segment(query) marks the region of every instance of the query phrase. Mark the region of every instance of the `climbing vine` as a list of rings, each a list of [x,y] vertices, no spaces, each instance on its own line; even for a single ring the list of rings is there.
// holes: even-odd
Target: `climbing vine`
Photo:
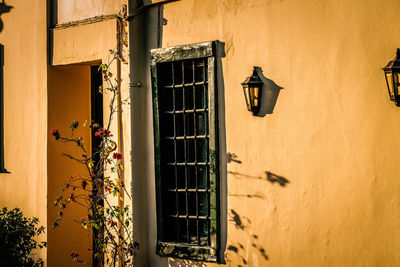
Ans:
[[[60,133],[58,129],[53,129],[50,134],[56,142],[76,145],[80,151],[80,157],[66,153],[62,154],[69,159],[84,167],[84,173],[70,176],[53,204],[58,208],[58,217],[54,220],[53,228],[57,228],[61,224],[65,209],[69,206],[76,205],[84,207],[86,211],[86,216],[76,220],[82,228],[93,233],[94,238],[93,245],[94,261],[93,266],[124,266],[131,265],[136,251],[139,247],[138,243],[134,241],[131,228],[132,221],[131,212],[128,205],[123,205],[124,197],[130,200],[131,196],[126,187],[123,176],[124,168],[124,156],[118,149],[119,145],[115,139],[111,129],[112,122],[116,116],[120,116],[121,106],[128,104],[128,100],[121,101],[121,78],[115,77],[111,70],[111,65],[124,63],[121,47],[127,46],[127,35],[124,29],[119,36],[117,48],[110,51],[109,62],[99,65],[99,69],[102,73],[104,85],[99,87],[99,92],[109,97],[109,112],[107,124],[101,128],[99,122],[81,123],[74,120],[69,126],[69,132],[65,134]],[[86,140],[81,136],[77,136],[76,131],[79,127],[88,127],[95,133],[93,138],[98,138],[99,146],[91,152],[86,145]],[[81,260],[79,251],[74,250],[69,254],[72,260],[81,263],[88,263]]]

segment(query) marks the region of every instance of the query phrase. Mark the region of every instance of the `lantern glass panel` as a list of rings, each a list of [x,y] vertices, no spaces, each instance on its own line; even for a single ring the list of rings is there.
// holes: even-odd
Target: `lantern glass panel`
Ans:
[[[253,105],[254,107],[258,107],[259,101],[259,87],[255,86],[257,87],[254,87],[254,94]]]
[[[394,95],[394,90],[393,81],[392,72],[385,72],[386,80],[389,92],[390,98],[392,100],[394,100],[395,96]]]
[[[258,100],[259,92],[258,87],[253,85],[253,86],[250,87],[250,92],[251,106],[252,110],[253,110],[258,107]]]
[[[250,95],[249,88],[246,84],[245,86],[244,84],[243,89],[245,97],[246,105],[249,111],[251,110],[251,106],[249,97]]]
[[[253,108],[254,104],[254,87],[250,87],[250,95],[251,105]]]
[[[393,82],[394,86],[394,93],[395,97],[399,95],[399,89],[400,85],[399,80],[399,76],[400,74],[396,72],[393,73],[394,83]]]

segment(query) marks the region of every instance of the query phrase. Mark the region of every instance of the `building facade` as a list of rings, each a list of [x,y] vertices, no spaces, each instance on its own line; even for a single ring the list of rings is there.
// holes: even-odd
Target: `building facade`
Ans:
[[[400,117],[399,110],[389,99],[382,67],[393,58],[400,43],[398,34],[400,5],[396,0],[373,1],[311,0],[300,2],[292,0],[189,0],[127,1],[81,0],[27,1],[6,0],[1,19],[0,44],[4,46],[3,61],[4,172],[0,174],[0,206],[20,207],[27,216],[36,216],[48,230],[43,239],[48,241],[48,248],[38,253],[49,266],[75,266],[68,255],[76,248],[86,262],[91,262],[91,237],[74,221],[84,210],[67,210],[61,229],[52,232],[51,226],[58,213],[52,205],[67,177],[81,170],[62,156],[65,147],[53,142],[48,134],[51,129],[67,130],[71,120],[90,121],[94,116],[92,95],[98,83],[96,66],[108,61],[109,51],[117,46],[118,16],[122,16],[128,40],[120,72],[123,96],[130,100],[122,114],[122,145],[125,157],[125,182],[132,187],[133,235],[140,245],[135,264],[141,266],[397,266],[400,262],[400,181],[398,177]],[[252,74],[255,65],[262,82],[260,112],[255,117],[247,109],[241,83]],[[81,135],[90,141],[91,131],[82,130]],[[106,95],[102,106],[106,117],[107,101]]]

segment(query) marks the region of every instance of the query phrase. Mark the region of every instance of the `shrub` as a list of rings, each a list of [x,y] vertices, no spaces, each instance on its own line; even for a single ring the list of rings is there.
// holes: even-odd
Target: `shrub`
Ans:
[[[12,210],[7,210],[7,208],[3,208],[0,212],[0,266],[19,266],[23,267],[34,266],[43,266],[43,259],[36,259],[32,258],[32,251],[39,248],[40,249],[46,246],[46,242],[42,242],[38,243],[35,238],[45,231],[43,226],[38,227],[39,220],[34,217],[32,219],[24,217],[22,212],[20,209],[16,208]]]

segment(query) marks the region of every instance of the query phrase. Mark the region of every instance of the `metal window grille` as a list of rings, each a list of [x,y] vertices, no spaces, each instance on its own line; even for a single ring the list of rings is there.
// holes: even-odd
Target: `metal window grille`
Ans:
[[[210,244],[210,206],[210,192],[208,150],[208,142],[209,134],[207,116],[208,118],[208,103],[207,58],[184,60],[169,63],[161,63],[158,69],[159,85],[160,129],[162,206],[163,220],[168,231],[165,236],[165,241],[204,246]]]
[[[155,146],[156,183],[157,189],[157,226],[158,234],[157,253],[163,256],[168,256],[210,261],[217,261],[219,241],[219,227],[218,206],[219,196],[218,145],[216,71],[215,64],[217,41],[198,44],[181,46],[164,49],[155,49],[151,51]]]

